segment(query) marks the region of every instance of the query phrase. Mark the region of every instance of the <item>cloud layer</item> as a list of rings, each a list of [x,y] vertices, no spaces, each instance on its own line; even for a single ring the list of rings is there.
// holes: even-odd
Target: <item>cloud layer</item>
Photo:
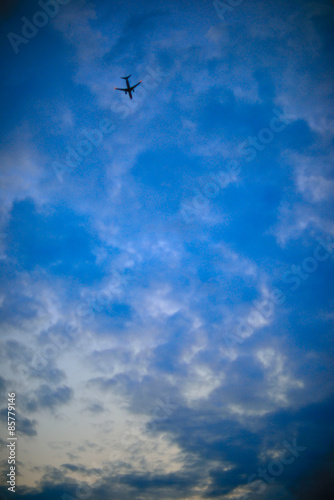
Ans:
[[[0,12],[3,20],[1,54],[7,71],[2,71],[2,102],[6,119],[2,123],[0,224],[2,281],[0,287],[1,356],[1,463],[6,471],[7,391],[17,393],[18,460],[17,499],[89,498],[100,499],[190,499],[283,498],[294,500],[329,498],[332,485],[333,337],[333,119],[332,2],[228,2],[131,2],[89,2],[74,0],[61,5],[57,14],[15,53],[6,33],[21,33],[23,16],[31,20],[40,7],[23,1]],[[113,89],[130,72],[132,82],[142,80],[132,100]],[[8,493],[5,480],[0,491],[4,499]]]

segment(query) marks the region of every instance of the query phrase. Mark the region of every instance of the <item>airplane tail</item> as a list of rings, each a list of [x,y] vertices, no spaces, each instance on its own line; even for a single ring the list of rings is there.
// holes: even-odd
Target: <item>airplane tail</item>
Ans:
[[[122,79],[126,79],[127,81],[128,77],[129,79],[131,75],[130,75],[126,77],[121,77]]]

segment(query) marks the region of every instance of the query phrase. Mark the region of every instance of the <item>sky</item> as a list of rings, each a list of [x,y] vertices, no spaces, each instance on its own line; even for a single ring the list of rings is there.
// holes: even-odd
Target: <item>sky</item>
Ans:
[[[1,500],[13,497],[8,488],[7,394],[16,393],[15,496],[18,500],[160,500],[249,499],[325,500],[333,498],[334,434],[333,319],[334,191],[333,36],[334,4],[330,1],[169,0],[161,1],[16,0],[1,3],[1,99],[0,304],[0,420]],[[132,85],[140,82],[131,99],[119,90],[128,74]]]

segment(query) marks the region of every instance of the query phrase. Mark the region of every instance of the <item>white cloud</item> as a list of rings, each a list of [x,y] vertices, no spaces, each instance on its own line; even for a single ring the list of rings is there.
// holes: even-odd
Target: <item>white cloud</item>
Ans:
[[[182,383],[182,387],[181,391],[187,402],[187,403],[191,408],[194,403],[198,403],[199,400],[208,399],[213,390],[219,387],[225,378],[225,374],[221,373],[216,373],[208,366],[195,361],[193,361],[189,366],[188,372],[186,380]]]
[[[41,166],[42,162],[41,156],[33,144],[33,137],[28,124],[24,123],[7,136],[7,140],[8,146],[3,149],[0,156],[1,167],[0,186],[3,194],[1,202],[1,211],[5,221],[7,221],[8,213],[11,209],[14,201],[20,201],[28,197],[32,197],[38,205],[48,200],[47,195],[40,189],[42,181],[45,175]]]
[[[302,389],[304,385],[303,381],[293,377],[288,367],[286,360],[282,354],[273,348],[266,348],[258,350],[257,354],[257,358],[263,366],[266,373],[266,389],[264,389],[271,401],[280,406],[290,406],[293,402],[289,400],[288,393],[290,389]]]

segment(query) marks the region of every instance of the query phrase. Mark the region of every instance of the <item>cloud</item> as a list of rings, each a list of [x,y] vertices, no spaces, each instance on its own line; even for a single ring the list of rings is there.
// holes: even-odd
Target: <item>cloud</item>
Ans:
[[[41,167],[41,156],[33,145],[31,131],[28,123],[25,122],[14,131],[7,136],[7,147],[2,149],[1,154],[2,171],[0,183],[1,188],[4,194],[2,198],[0,209],[1,223],[2,228],[8,221],[10,211],[14,202],[24,200],[28,195],[35,200],[39,205],[46,201],[46,198],[40,190],[40,183],[44,177],[43,169]]]
[[[320,497],[326,500],[330,500],[331,498],[334,484],[333,481],[333,471],[334,467],[333,452],[331,452],[325,456],[321,457],[321,466],[318,461],[316,470],[311,469],[311,475],[309,472],[299,480],[298,484],[291,487],[291,489],[294,494],[296,499],[301,500],[315,500]]]
[[[89,475],[90,473],[90,471],[84,466],[79,466],[71,464],[62,464],[61,467],[71,472],[79,472],[85,475]],[[95,474],[101,472],[100,470],[92,469],[93,474]]]
[[[104,412],[105,410],[104,406],[98,403],[92,403],[85,409],[88,411],[94,414],[98,414]]]
[[[331,146],[333,128],[330,62],[332,35],[329,28],[330,12],[327,4],[243,2],[231,10],[222,24],[211,2],[138,3],[130,10],[119,0],[97,4],[70,2],[26,48],[26,58],[16,58],[14,73],[4,78],[11,132],[2,135],[10,145],[3,148],[2,259],[3,280],[0,289],[2,392],[10,381],[20,389],[20,431],[28,437],[36,436],[22,452],[19,498],[60,498],[65,494],[76,496],[78,484],[95,499],[171,499],[234,498],[250,490],[247,478],[282,455],[282,441],[296,438],[309,452],[266,487],[263,498],[282,497],[293,500],[319,488],[310,456],[322,464],[331,440],[332,385],[330,357],[332,258],[324,262],[293,291],[283,276],[313,254],[316,237],[333,234],[331,194],[333,189]],[[70,148],[79,149],[84,130],[96,130],[107,117],[116,128],[59,182],[52,169],[53,161],[65,162]],[[203,194],[233,158],[241,168],[213,200]],[[131,73],[144,81],[132,101],[113,90],[120,76]],[[274,107],[286,111],[290,123],[266,145],[264,131],[271,123]],[[255,304],[266,304],[277,286],[286,299],[261,316]],[[199,209],[190,223],[182,219],[180,207],[193,201]],[[248,161],[240,152],[240,143],[253,140],[254,160]],[[227,337],[239,333],[239,341],[228,347]],[[38,360],[45,365],[40,371],[33,367]]]
[[[35,420],[31,420],[23,416],[22,412],[17,411],[15,416],[16,420],[16,433],[27,436],[32,437],[37,435],[37,429],[36,431],[37,421]],[[0,411],[0,416],[4,423],[7,424],[8,411],[6,407]]]
[[[42,384],[35,393],[35,399],[28,404],[28,409],[35,411],[43,408],[54,409],[61,405],[68,404],[73,397],[73,390],[66,386],[58,387],[54,389],[49,386],[45,384]]]
[[[1,396],[2,396],[6,389],[6,379],[4,379],[4,378],[0,376],[0,392]]]

